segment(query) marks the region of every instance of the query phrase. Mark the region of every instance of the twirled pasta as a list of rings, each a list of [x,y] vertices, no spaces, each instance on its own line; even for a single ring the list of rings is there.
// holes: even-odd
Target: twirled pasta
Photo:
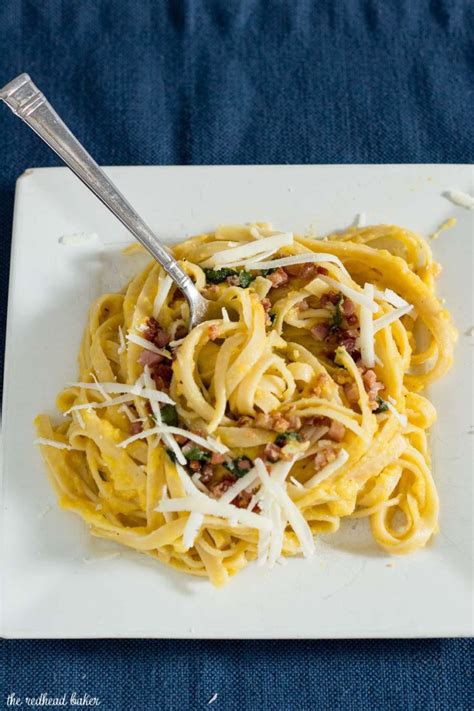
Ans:
[[[36,417],[38,441],[61,506],[80,514],[94,534],[142,551],[183,572],[208,577],[219,586],[253,559],[274,563],[280,555],[311,554],[314,535],[336,531],[343,516],[369,517],[374,538],[388,553],[405,554],[425,545],[437,528],[438,498],[431,474],[426,434],[437,413],[420,392],[449,369],[456,335],[449,315],[433,292],[438,268],[424,239],[394,225],[355,229],[320,240],[281,235],[263,223],[249,226],[226,226],[176,245],[173,253],[211,303],[209,320],[186,333],[188,310],[184,298],[156,263],[151,263],[119,294],[105,294],[93,304],[79,355],[80,380],[58,395],[58,409],[67,416],[56,426],[46,414]]]

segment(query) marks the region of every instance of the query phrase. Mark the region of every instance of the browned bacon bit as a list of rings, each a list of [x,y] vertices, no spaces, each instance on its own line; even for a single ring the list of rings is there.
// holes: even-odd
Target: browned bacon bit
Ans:
[[[239,508],[247,508],[251,500],[252,496],[250,493],[244,490],[233,499],[231,503]]]
[[[225,460],[225,456],[219,453],[213,452],[211,456],[211,460],[210,461],[211,465],[215,465],[223,463]]]
[[[176,329],[174,337],[174,340],[178,340],[185,337],[188,333],[188,331],[187,327],[183,324],[179,324]]]
[[[321,397],[322,394],[330,380],[328,375],[325,373],[320,373],[317,378],[315,386],[314,385],[312,389],[312,393],[317,397]]]
[[[339,341],[339,344],[344,347],[348,354],[351,355],[358,354],[359,352],[358,347],[357,349],[356,342],[357,336],[355,337],[348,334],[352,331],[346,331],[342,333],[342,337]]]
[[[271,307],[271,301],[267,298],[266,297],[261,300],[261,303],[266,313],[268,313]]]
[[[147,327],[143,334],[144,338],[148,340],[153,342],[157,331],[159,327],[158,323],[154,317],[150,317],[148,320],[146,325]]]
[[[354,404],[358,402],[359,398],[359,393],[358,388],[355,382],[351,382],[343,385],[344,392],[347,399],[350,404]]]
[[[355,339],[359,337],[359,330],[357,329],[349,329],[343,332],[349,337]]]
[[[218,325],[214,324],[208,327],[208,337],[210,341],[213,341],[217,339],[219,334],[218,333]]]
[[[272,283],[272,288],[279,288],[285,285],[289,280],[289,276],[283,268],[279,267],[276,271],[272,273],[267,275],[267,277]]]
[[[310,438],[314,430],[313,425],[309,424],[304,425],[301,430],[300,429],[299,436],[301,441],[308,441]]]
[[[314,326],[311,330],[311,334],[315,340],[321,342],[325,340],[329,334],[330,327],[328,323],[322,322]]]
[[[315,264],[311,263],[306,263],[302,265],[302,267],[299,276],[302,279],[309,279],[315,277],[319,273],[318,268]]]
[[[174,437],[177,443],[181,445],[183,445],[187,443],[188,442],[188,438],[183,435],[177,434],[173,436]]]
[[[197,472],[201,470],[201,462],[197,460],[191,460],[188,462],[188,466],[195,472]]]
[[[334,448],[329,447],[320,451],[315,455],[314,460],[314,466],[316,471],[319,471],[328,464],[336,459],[336,452]]]
[[[317,426],[317,427],[329,425],[330,423],[330,418],[328,418],[324,416],[314,416],[310,421],[313,426]]]
[[[226,283],[231,286],[239,286],[240,284],[240,279],[239,275],[231,275],[226,278]]]
[[[249,416],[247,415],[243,415],[237,420],[237,424],[240,426],[252,426],[254,423],[253,419]]]
[[[298,310],[303,311],[310,309],[310,306],[306,299],[304,299],[300,301],[297,306]]]
[[[287,419],[289,426],[290,430],[295,431],[297,431],[301,429],[302,425],[302,421],[300,417],[295,415],[292,415],[288,416],[288,414],[286,419]]]
[[[168,333],[163,329],[159,329],[154,341],[156,345],[160,348],[164,348],[168,345],[170,341],[170,337]]]
[[[157,347],[162,348],[169,344],[170,338],[169,334],[165,330],[160,327],[158,323],[154,317],[149,317],[147,324],[147,328],[143,335],[145,339],[150,341],[154,343]]]
[[[273,425],[272,429],[279,433],[283,433],[290,429],[290,421],[282,416],[280,413],[276,413],[273,418]]]
[[[358,324],[358,318],[356,314],[353,314],[345,317],[348,325],[353,326]]]
[[[344,297],[342,305],[342,311],[345,317],[347,317],[351,316],[355,314],[355,305],[353,301],[347,297]]]
[[[301,419],[297,416],[287,415],[283,416],[280,412],[277,412],[272,414],[268,413],[258,413],[255,419],[255,426],[259,428],[274,431],[280,433],[290,430],[295,431],[300,429],[302,425]]]
[[[238,461],[238,468],[242,471],[249,471],[252,467],[252,462],[242,457]]]
[[[318,274],[328,274],[328,271],[324,268],[310,262],[306,262],[306,263],[291,265],[285,267],[285,271],[292,276],[302,279],[309,279],[314,277]]]
[[[282,452],[280,448],[276,444],[272,443],[268,443],[264,448],[263,455],[266,460],[271,462],[275,462],[279,461],[282,457]]]
[[[208,463],[202,467],[200,474],[200,481],[204,484],[206,484],[210,482],[213,476],[214,472],[212,465]]]
[[[267,413],[258,413],[255,419],[255,426],[262,429],[273,430],[273,419],[271,415]]]
[[[340,292],[329,291],[321,296],[320,303],[320,307],[324,308],[330,305],[335,305],[339,302],[340,298]]]
[[[173,372],[171,366],[164,364],[160,363],[151,370],[151,375],[156,385],[157,389],[162,390],[169,387],[172,378]]]
[[[201,292],[203,296],[207,298],[211,298],[216,295],[219,291],[219,286],[215,284],[210,284],[203,288]]]
[[[151,367],[157,365],[163,360],[163,356],[159,354],[147,350],[143,350],[139,357],[138,362],[143,365],[147,365]]]
[[[132,435],[138,434],[142,432],[143,430],[143,425],[141,421],[130,422],[130,431]]]
[[[211,485],[210,490],[211,494],[216,498],[220,498],[233,484],[238,479],[229,475],[224,478],[220,481]]]
[[[288,265],[285,267],[285,271],[291,276],[299,277],[300,276],[303,265],[301,264],[296,264],[294,265]]]
[[[315,264],[311,263],[305,263],[301,264],[290,265],[285,267],[285,271],[290,275],[299,278],[303,279],[307,279],[317,274],[317,268]]]
[[[326,436],[330,439],[339,442],[341,442],[345,435],[346,429],[344,425],[337,420],[332,420],[330,425],[329,430]]]
[[[379,405],[377,401],[377,396],[379,391],[384,389],[384,386],[381,382],[377,381],[376,374],[373,370],[370,369],[365,372],[362,377],[367,394],[368,394],[369,404],[372,410],[378,409]]]

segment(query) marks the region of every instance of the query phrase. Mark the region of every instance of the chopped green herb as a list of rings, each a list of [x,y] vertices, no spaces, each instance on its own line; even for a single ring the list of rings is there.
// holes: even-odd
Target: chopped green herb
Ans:
[[[178,417],[177,412],[175,406],[169,404],[165,404],[161,409],[161,414],[162,422],[167,425],[172,426],[178,426]]]
[[[268,314],[268,318],[269,318],[272,325],[274,324],[277,315],[275,314],[277,313],[269,312]]]
[[[221,283],[225,281],[227,277],[237,275],[237,272],[233,269],[225,267],[215,269],[205,269],[206,281],[211,284],[217,284]]]
[[[253,467],[253,463],[251,459],[247,456],[243,456],[234,459],[228,462],[224,462],[224,466],[234,475],[239,478],[243,476]],[[247,463],[251,466],[242,467],[243,462]]]
[[[276,270],[276,268],[267,268],[269,269],[265,269],[261,270],[261,275],[264,277],[268,276],[270,274],[274,273]]]
[[[332,322],[330,327],[330,331],[333,332],[339,330],[342,324],[343,317],[342,306],[343,301],[344,297],[342,293],[340,293],[339,298],[335,305],[335,310],[332,318]]]
[[[177,462],[177,458],[175,453],[172,449],[166,448],[166,452],[173,463],[175,463]]]
[[[239,272],[239,286],[246,289],[255,278],[251,273],[245,270],[243,270]]]
[[[277,435],[275,442],[278,446],[283,447],[288,441],[292,440],[296,441],[300,441],[300,437],[299,432],[293,431],[282,433]]]
[[[385,412],[389,409],[388,406],[387,402],[377,395],[376,400],[379,406],[374,412],[375,414],[379,414]]]
[[[185,458],[189,461],[199,461],[206,462],[210,461],[211,456],[209,452],[201,450],[197,447],[193,447],[188,450],[183,452]]]

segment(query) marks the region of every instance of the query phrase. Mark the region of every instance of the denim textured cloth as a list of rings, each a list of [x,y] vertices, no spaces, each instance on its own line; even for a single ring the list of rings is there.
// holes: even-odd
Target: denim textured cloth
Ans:
[[[27,70],[101,164],[148,164],[472,162],[474,157],[473,106],[474,40],[474,3],[470,0],[273,0],[2,0],[0,7],[0,84]],[[105,641],[5,641],[0,644],[0,685],[2,708],[7,708],[7,694],[60,696],[74,691],[100,697],[102,710],[203,709],[217,692],[212,709],[296,709],[404,709],[472,709],[470,677],[472,648],[469,640],[309,642]],[[27,167],[59,164],[45,146],[5,108],[0,108],[0,314],[3,353],[14,180]]]

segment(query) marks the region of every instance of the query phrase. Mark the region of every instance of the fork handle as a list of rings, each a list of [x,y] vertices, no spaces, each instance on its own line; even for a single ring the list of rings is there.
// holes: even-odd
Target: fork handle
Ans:
[[[34,130],[77,176],[109,209],[162,266],[184,293],[189,302],[202,300],[201,296],[191,280],[171,254],[137,213],[109,178],[75,137],[31,79],[28,74],[24,73],[15,78],[0,91],[0,98],[10,107],[13,112]]]

